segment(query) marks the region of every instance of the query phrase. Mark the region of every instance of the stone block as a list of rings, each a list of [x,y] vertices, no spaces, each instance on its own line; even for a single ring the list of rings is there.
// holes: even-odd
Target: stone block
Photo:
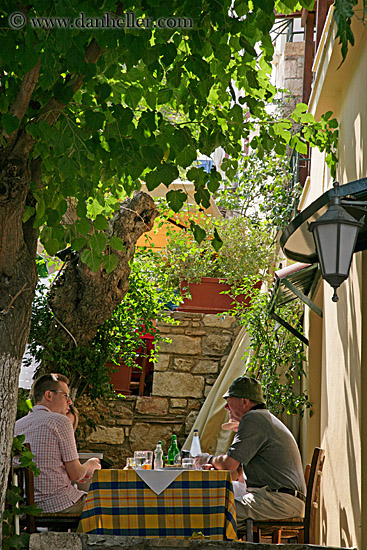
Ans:
[[[284,78],[289,78],[291,79],[296,78],[297,74],[297,67],[296,60],[294,59],[289,59],[284,65]]]
[[[154,368],[155,371],[167,371],[168,367],[169,367],[170,357],[169,355],[159,354],[157,363],[155,363]]]
[[[115,418],[115,422],[114,420],[116,426],[124,426],[124,427],[126,426],[126,422],[122,419],[117,418],[116,420]],[[125,432],[125,437],[126,435],[126,430]]]
[[[303,91],[303,80],[301,79],[293,78],[289,79],[289,78],[284,80],[284,87],[290,91],[290,92],[296,96],[301,96]]]
[[[177,371],[186,372],[190,372],[193,368],[195,365],[196,361],[192,359],[174,358],[172,370]]]
[[[285,45],[284,54],[285,60],[290,57],[304,57],[304,52],[305,44],[302,40],[301,42],[287,42]]]
[[[199,320],[199,321],[203,318],[203,314],[199,313],[183,312],[179,311],[175,311],[172,315],[173,318],[181,323],[182,321],[187,320],[190,322]]]
[[[127,404],[133,406],[135,405],[136,397],[137,396],[131,395],[129,396],[123,396],[120,398],[124,404]]]
[[[54,532],[45,532],[41,533],[35,533],[30,536],[29,546],[30,550],[82,550],[83,547],[81,538],[79,534],[62,532],[58,533]]]
[[[188,434],[191,430],[193,426],[198,415],[198,412],[194,411],[191,411],[188,415],[185,422],[185,433]]]
[[[179,326],[182,327],[186,327],[190,326],[190,322],[191,321],[187,320],[180,319],[179,322]],[[172,325],[171,325],[172,327],[174,326]]]
[[[202,351],[203,355],[214,355],[221,356],[229,352],[230,347],[232,339],[230,335],[210,334],[208,336],[203,338],[202,345]]]
[[[120,420],[118,421],[122,421],[124,425],[131,425],[133,422],[133,413],[132,409],[133,403],[129,403],[130,407],[125,405],[124,404],[119,402],[115,402],[113,408],[110,413],[112,413],[114,418]]]
[[[236,318],[228,315],[223,317],[223,315],[219,317],[213,314],[208,314],[204,316],[203,321],[204,326],[209,327],[224,329],[230,329],[237,323]]]
[[[187,405],[187,399],[178,399],[172,398],[170,401],[170,406],[173,408],[185,408]]]
[[[124,395],[123,397],[113,401],[112,402],[110,406],[110,413],[127,416],[132,415],[133,405],[134,407],[134,401],[127,401]]]
[[[193,410],[199,410],[201,407],[202,402],[196,399],[189,399],[187,404],[188,410],[192,411]]]
[[[208,376],[206,377],[205,378],[205,384],[208,385],[214,385],[215,381],[216,383],[217,377],[215,376]]]
[[[124,441],[124,429],[121,427],[113,427],[97,426],[96,430],[92,431],[87,438],[87,443],[105,443],[113,445],[121,445]]]
[[[149,449],[154,450],[159,440],[163,441],[163,446],[165,450],[172,437],[172,434],[176,432],[173,424],[151,424],[138,422],[131,429],[129,441],[132,451]]]
[[[170,334],[171,337],[176,334],[184,334],[187,329],[182,327],[181,328],[181,323],[180,326],[176,327],[175,326],[171,326],[170,331],[169,330]]]
[[[187,412],[185,408],[183,409],[173,408],[171,407],[169,411],[171,415],[172,414],[176,415],[180,415],[184,417],[185,417]]]
[[[185,330],[185,334],[188,336],[202,336],[206,334],[206,331],[201,327],[197,327],[199,328],[189,328]]]
[[[153,380],[153,388],[152,395],[174,397],[178,398],[185,397],[194,397],[201,398],[203,394],[204,382],[204,378],[200,376],[194,376],[188,373],[177,373],[175,372],[165,373],[155,372]]]
[[[213,374],[218,373],[219,367],[218,368],[218,363],[214,361],[207,361],[203,360],[198,363],[192,370],[193,375],[194,374]]]
[[[142,414],[163,415],[167,414],[168,410],[168,399],[161,397],[150,396],[144,397],[138,396],[136,404],[136,411]]]
[[[172,335],[171,339],[173,343],[160,342],[161,353],[174,353],[180,355],[201,355],[201,339],[183,335]]]
[[[297,59],[297,78],[303,78],[304,64],[303,59]]]

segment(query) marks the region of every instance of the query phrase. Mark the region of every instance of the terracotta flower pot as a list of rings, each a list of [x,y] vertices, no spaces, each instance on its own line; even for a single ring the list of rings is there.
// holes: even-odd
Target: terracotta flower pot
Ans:
[[[230,290],[231,286],[224,282],[225,279],[207,277],[203,277],[200,283],[190,283],[188,284],[184,281],[181,285],[181,293],[185,288],[189,287],[192,298],[184,298],[184,302],[179,306],[179,311],[216,314],[233,309],[233,305],[234,299],[227,294],[220,294],[224,291]],[[240,295],[236,297],[236,301],[241,303],[248,307],[252,299],[248,296]],[[262,286],[260,281],[253,287],[258,289]]]
[[[105,365],[112,370],[117,369],[110,373],[110,380],[116,393],[120,393],[124,395],[131,395],[130,384],[131,380],[132,368],[128,366],[120,361],[120,365],[118,366],[109,361]]]
[[[153,366],[153,364],[148,357],[154,345],[154,334],[149,333],[145,333],[145,326],[141,327],[142,332],[140,335],[143,345],[137,349],[136,367],[132,367],[128,366],[120,360],[119,365],[115,365],[110,361],[105,364],[110,370],[110,380],[115,392],[125,395],[131,395],[131,385],[133,385],[140,381],[142,376],[144,381],[146,376]],[[153,322],[154,326],[156,326],[156,321]],[[139,390],[140,393],[141,388]]]

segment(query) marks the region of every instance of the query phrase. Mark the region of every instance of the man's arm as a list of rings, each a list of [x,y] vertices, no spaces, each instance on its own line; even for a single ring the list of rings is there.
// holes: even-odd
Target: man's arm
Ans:
[[[232,477],[232,479],[236,480],[238,476],[238,469],[240,465],[240,462],[226,454],[224,455],[215,456],[210,460],[210,464],[214,469],[221,470],[230,470]]]
[[[87,478],[87,479],[92,477],[95,470],[101,468],[101,466],[98,458],[92,458],[82,464],[80,462],[78,459],[64,463],[67,473],[71,481],[79,481],[82,479]]]
[[[201,468],[205,470],[215,469],[222,470],[230,470],[233,480],[237,480],[242,470],[240,466],[240,462],[233,458],[227,455],[211,456],[207,453],[203,453],[195,458],[195,462],[196,468]],[[207,461],[210,460],[210,462]]]

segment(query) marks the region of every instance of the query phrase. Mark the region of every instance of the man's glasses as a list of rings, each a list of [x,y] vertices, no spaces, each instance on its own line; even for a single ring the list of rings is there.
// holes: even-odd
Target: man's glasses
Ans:
[[[64,391],[62,390],[48,390],[54,393],[62,393],[65,397],[66,400],[72,400],[71,396]]]

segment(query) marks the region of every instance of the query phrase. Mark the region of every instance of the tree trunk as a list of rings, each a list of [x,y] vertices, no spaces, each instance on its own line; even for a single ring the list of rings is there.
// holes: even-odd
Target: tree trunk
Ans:
[[[0,381],[0,463],[1,511],[3,507],[10,463],[10,458],[17,404],[18,381],[21,363],[29,333],[31,308],[37,279],[35,260],[37,243],[37,231],[32,228],[32,220],[22,225],[25,203],[31,179],[31,170],[24,159],[3,155],[0,159]]]

